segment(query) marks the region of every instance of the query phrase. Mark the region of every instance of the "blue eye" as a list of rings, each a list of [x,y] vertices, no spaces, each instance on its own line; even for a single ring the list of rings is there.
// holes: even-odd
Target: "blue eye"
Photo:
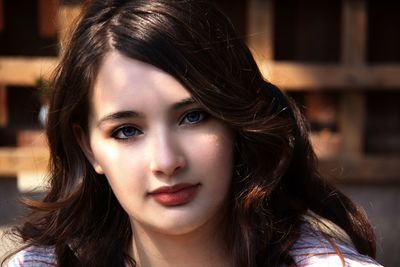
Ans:
[[[202,121],[206,118],[208,114],[206,112],[200,111],[191,111],[193,112],[188,112],[183,118],[181,123],[186,124],[194,124],[198,123]]]
[[[123,126],[118,128],[112,132],[112,137],[118,139],[128,139],[136,136],[142,133],[137,128],[130,126]]]

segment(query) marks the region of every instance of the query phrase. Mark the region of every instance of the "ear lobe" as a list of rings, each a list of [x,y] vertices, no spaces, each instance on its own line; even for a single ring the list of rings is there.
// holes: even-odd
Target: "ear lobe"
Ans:
[[[90,141],[88,136],[79,124],[73,124],[72,128],[75,138],[77,141],[81,149],[93,167],[95,171],[99,174],[104,174],[102,168],[98,163],[95,158],[93,152],[91,148]]]

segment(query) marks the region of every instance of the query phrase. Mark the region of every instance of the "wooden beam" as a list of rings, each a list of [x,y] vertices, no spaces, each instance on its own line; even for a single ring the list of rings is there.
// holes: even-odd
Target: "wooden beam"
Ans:
[[[7,89],[5,85],[1,83],[0,84],[0,127],[4,127],[7,125],[8,121],[8,112],[7,95]]]
[[[46,38],[54,38],[57,34],[57,15],[59,3],[59,0],[39,0],[38,5],[39,16],[38,17],[39,21],[38,22],[39,31],[39,35]]]
[[[260,61],[259,65],[264,77],[281,88],[288,90],[318,90],[325,89],[346,90],[351,89],[357,91],[361,91],[369,88],[378,89],[400,90],[400,65],[389,64],[385,65],[361,66],[344,66],[328,64],[319,64],[297,63],[281,61],[279,62],[274,62]]]
[[[35,171],[42,172],[47,170],[48,163],[49,157],[49,153],[47,148],[33,148],[29,147],[13,148],[9,147],[7,148],[0,148],[0,176],[11,176],[15,175],[19,172],[26,171]]]
[[[32,86],[36,86],[38,79],[48,79],[57,62],[57,58],[52,58],[46,57],[40,58],[8,57],[0,57],[0,83],[7,85]]]
[[[362,74],[364,78],[365,83],[360,83],[367,87],[371,87],[374,89],[384,89],[382,88],[399,89],[400,87],[400,64],[384,64],[380,65],[376,65],[366,68],[361,68],[364,70]]]
[[[362,65],[365,63],[366,49],[367,21],[367,7],[366,0],[343,0],[342,21],[342,63],[346,65]]]
[[[400,157],[395,157],[381,156],[379,157],[363,157],[350,159],[346,158],[326,159],[320,160],[319,169],[323,176],[330,180],[345,184],[348,183],[357,183],[355,184],[363,183],[400,185]]]
[[[3,1],[5,0],[0,0],[0,32],[2,32],[5,28],[5,20],[4,7],[4,3]]]
[[[335,65],[310,64],[304,63],[272,62],[261,61],[260,68],[266,78],[283,89],[290,90],[305,90],[326,89],[333,88],[337,90],[346,90],[349,88],[354,88],[354,90],[362,90],[370,88],[379,88],[393,90],[400,90],[400,65],[389,65],[357,66],[343,67]],[[40,57],[36,58],[12,57],[0,57],[0,83],[8,85],[34,86],[40,77],[47,79],[56,65],[58,60],[57,58]]]
[[[365,65],[365,60],[367,25],[367,13],[366,0],[348,0],[343,1],[342,44],[342,64],[347,67],[355,67]],[[363,153],[364,139],[364,126],[366,113],[365,109],[365,97],[364,93],[353,89],[358,85],[354,84],[347,91],[343,91],[341,95],[340,104],[339,127],[343,136],[342,140],[343,156],[350,158],[357,157],[361,157]]]
[[[361,92],[343,92],[340,100],[339,109],[339,128],[342,135],[342,156],[348,158],[361,157],[364,152],[364,129],[366,112],[365,109],[365,95]]]
[[[253,54],[256,59],[269,61],[273,59],[273,45],[274,41],[273,36],[274,21],[273,2],[272,0],[250,0],[248,3],[248,30],[247,43]]]

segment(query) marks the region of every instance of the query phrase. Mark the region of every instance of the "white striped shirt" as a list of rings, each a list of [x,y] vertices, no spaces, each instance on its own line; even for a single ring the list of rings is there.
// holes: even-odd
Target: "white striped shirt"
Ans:
[[[359,254],[350,244],[338,243],[339,242],[334,243],[325,238],[322,234],[314,229],[309,225],[302,226],[302,233],[300,237],[293,246],[290,252],[298,267],[315,267],[319,266],[330,267],[377,267],[381,266],[374,260],[367,256]],[[43,267],[57,266],[56,256],[52,247],[31,247],[17,253],[6,265],[8,267]],[[344,262],[339,256],[335,247],[338,249],[343,256]]]

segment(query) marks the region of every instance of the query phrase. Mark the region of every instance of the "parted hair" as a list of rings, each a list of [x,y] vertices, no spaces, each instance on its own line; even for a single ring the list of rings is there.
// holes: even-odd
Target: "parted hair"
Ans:
[[[295,264],[289,253],[291,247],[300,234],[300,227],[304,222],[304,215],[311,212],[340,226],[348,235],[359,253],[375,256],[375,243],[373,231],[364,214],[351,200],[319,175],[317,168],[317,160],[309,140],[307,125],[301,113],[292,100],[276,87],[263,78],[255,61],[244,41],[244,37],[237,34],[229,20],[210,2],[193,0],[98,0],[87,5],[62,53],[60,62],[54,75],[47,127],[47,132],[50,154],[49,190],[43,199],[24,201],[32,211],[18,231],[27,246],[54,246],[59,266],[124,266],[127,262],[135,267],[135,260],[129,256],[128,250],[132,236],[129,218],[118,202],[104,176],[96,173],[75,139],[72,127],[75,123],[87,130],[91,90],[99,68],[106,54],[114,50],[128,57],[153,65],[176,78],[210,114],[232,128],[235,134],[235,159],[226,225],[226,245],[231,253],[236,267],[276,266]]]

